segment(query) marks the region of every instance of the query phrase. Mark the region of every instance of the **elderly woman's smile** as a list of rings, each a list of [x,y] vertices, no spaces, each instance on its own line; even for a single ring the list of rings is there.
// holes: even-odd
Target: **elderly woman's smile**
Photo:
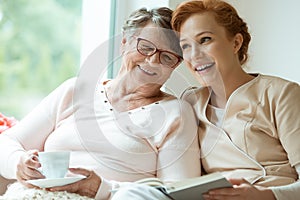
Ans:
[[[150,70],[143,67],[139,65],[138,66],[139,70],[140,69],[147,74],[153,76],[158,74],[155,72],[150,71]]]

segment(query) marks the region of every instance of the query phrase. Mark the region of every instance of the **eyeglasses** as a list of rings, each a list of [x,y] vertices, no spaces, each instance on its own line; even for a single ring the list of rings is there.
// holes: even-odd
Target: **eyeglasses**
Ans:
[[[168,51],[159,49],[151,42],[145,39],[141,38],[137,38],[137,45],[136,47],[138,52],[143,55],[146,56],[151,56],[158,52],[159,54],[159,61],[161,64],[171,68],[173,68],[184,59],[180,56],[175,54],[175,53]]]

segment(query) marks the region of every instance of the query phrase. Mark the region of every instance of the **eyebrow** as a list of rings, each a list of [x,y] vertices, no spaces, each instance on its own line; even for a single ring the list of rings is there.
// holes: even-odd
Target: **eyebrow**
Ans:
[[[204,34],[210,33],[208,34],[213,34],[213,32],[209,31],[204,31],[202,32],[201,32],[195,35],[195,37],[198,37]],[[185,41],[188,39],[186,38],[182,38],[184,39],[180,39],[180,42]]]

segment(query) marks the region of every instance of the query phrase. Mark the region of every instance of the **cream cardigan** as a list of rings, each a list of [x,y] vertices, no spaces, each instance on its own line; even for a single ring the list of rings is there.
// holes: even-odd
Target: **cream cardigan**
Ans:
[[[190,105],[182,100],[164,100],[126,112],[117,113],[107,99],[102,84],[94,86],[94,99],[84,96],[86,91],[91,89],[89,84],[83,83],[76,85],[76,79],[70,79],[61,85],[41,102],[37,107],[15,126],[0,135],[0,174],[7,178],[16,178],[17,163],[26,150],[36,149],[40,151],[65,150],[71,151],[70,167],[81,167],[94,170],[103,179],[95,199],[109,199],[111,190],[117,187],[124,181],[130,182],[149,177],[158,177],[166,181],[172,181],[200,175],[199,147],[197,135],[197,128],[195,115]],[[78,100],[73,97],[76,88]]]
[[[218,171],[222,171],[226,176],[238,178],[242,177],[254,184],[266,186],[271,186],[286,185],[294,182],[299,178],[294,166],[300,163],[300,106],[299,102],[300,98],[300,89],[299,85],[276,77],[262,75],[258,75],[256,78],[238,88],[229,98],[226,106],[223,121],[221,128],[215,126],[206,118],[206,110],[210,96],[210,92],[209,88],[191,88],[183,93],[182,98],[188,101],[194,108],[199,120],[199,135],[201,151],[201,159],[203,167],[207,173]]]

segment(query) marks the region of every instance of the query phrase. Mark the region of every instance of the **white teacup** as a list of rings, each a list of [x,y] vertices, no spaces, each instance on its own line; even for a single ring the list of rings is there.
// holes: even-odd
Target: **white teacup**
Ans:
[[[38,155],[40,164],[41,162],[41,166],[40,170],[43,175],[47,178],[61,178],[65,177],[69,167],[70,153],[71,152],[63,151],[52,151],[50,152],[39,152]]]

